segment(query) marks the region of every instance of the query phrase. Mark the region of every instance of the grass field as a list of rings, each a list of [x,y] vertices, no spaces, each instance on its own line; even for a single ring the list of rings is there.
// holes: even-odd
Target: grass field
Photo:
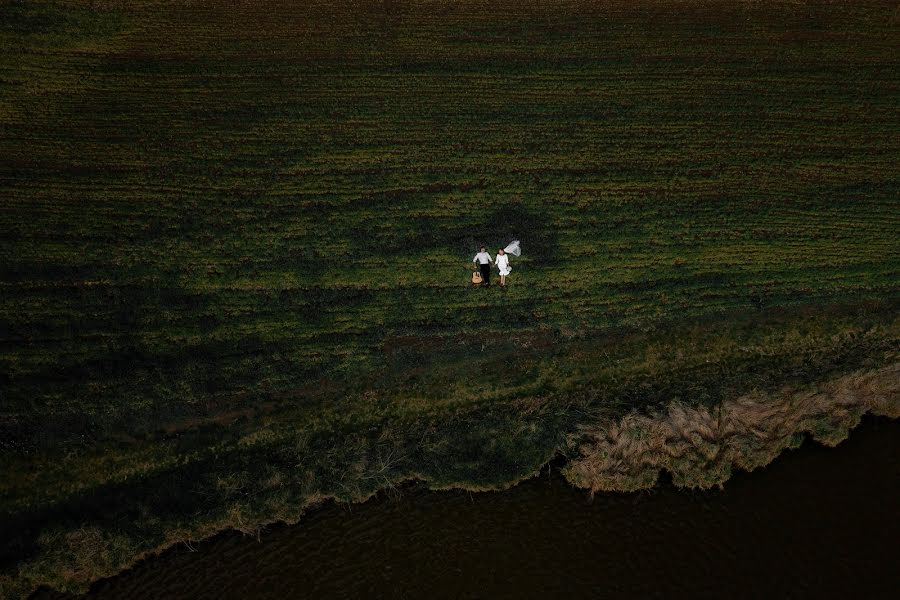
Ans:
[[[41,583],[74,590],[156,548],[232,526],[250,531],[266,520],[296,519],[305,507],[328,495],[352,501],[416,475],[439,486],[501,487],[532,473],[556,453],[578,453],[572,437],[586,422],[681,402],[708,406],[753,391],[813,387],[833,377],[896,363],[900,328],[900,17],[895,2],[618,0],[611,2],[261,2],[239,1],[0,2],[0,468],[2,592],[13,596]],[[472,256],[481,242],[495,249],[516,238],[523,242],[507,290],[468,288]]]

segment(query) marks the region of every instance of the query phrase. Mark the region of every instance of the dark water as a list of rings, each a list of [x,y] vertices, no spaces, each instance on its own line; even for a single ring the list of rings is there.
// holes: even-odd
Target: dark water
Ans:
[[[331,505],[310,514],[299,526],[273,528],[258,541],[230,533],[197,546],[197,553],[180,547],[116,578],[96,584],[90,598],[190,598],[399,597],[486,598],[559,597],[572,594],[583,597],[699,597],[900,598],[900,422],[869,418],[838,448],[830,449],[811,443],[787,453],[768,468],[735,476],[721,492],[683,492],[665,483],[652,492],[596,496],[592,502],[552,472],[502,493],[427,492],[416,488],[354,506]]]

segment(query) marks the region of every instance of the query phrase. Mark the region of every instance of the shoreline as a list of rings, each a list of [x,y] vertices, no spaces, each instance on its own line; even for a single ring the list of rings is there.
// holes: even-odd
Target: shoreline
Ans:
[[[105,582],[125,576],[134,571],[145,567],[148,562],[165,560],[174,553],[179,552],[181,543],[177,543],[136,560],[134,564],[113,575],[93,581],[86,593]],[[303,517],[334,507],[347,506],[377,501],[385,501],[394,499],[388,489],[384,489],[361,503],[343,503],[330,498],[317,505],[309,507]],[[400,496],[408,491],[422,494],[462,492],[468,491],[461,488],[433,489],[427,486],[427,483],[419,480],[412,480],[397,486]],[[534,479],[546,476],[548,468],[553,469],[556,476],[568,484],[572,484],[563,474],[562,469],[566,464],[564,457],[559,456],[543,466],[537,474],[512,484],[508,490]],[[235,529],[224,529],[208,537],[192,542],[208,546],[233,536],[248,537],[257,537]],[[268,524],[262,536],[279,534],[300,524],[280,521]],[[876,424],[878,419],[885,419],[894,422],[898,417],[879,415],[870,412],[861,416],[861,420],[848,431],[848,435],[854,432],[868,420],[873,419]],[[775,459],[782,458],[785,450],[797,450],[808,445],[810,442],[827,447],[835,447],[811,437],[803,439],[799,447],[784,448]],[[44,586],[32,591],[26,598],[33,599],[43,598],[47,594],[54,594],[57,590]],[[665,482],[658,481],[652,486],[667,485],[677,488],[672,478],[665,478]],[[203,549],[195,548],[190,543],[184,543],[190,552],[203,552]],[[507,490],[482,490],[474,493],[481,494],[493,491],[502,492]],[[635,492],[600,492],[627,495]],[[738,468],[734,474],[739,472],[750,473]],[[583,488],[575,488],[583,492]]]
[[[717,415],[705,407],[690,407],[672,402],[665,411],[649,415],[633,413],[582,427],[569,437],[570,448],[581,455],[556,454],[531,473],[497,485],[481,485],[464,482],[430,485],[427,478],[415,474],[390,482],[348,502],[332,494],[311,498],[291,517],[250,524],[239,519],[228,523],[221,522],[189,531],[171,531],[165,543],[132,557],[125,567],[79,583],[65,592],[86,593],[96,582],[121,575],[145,561],[164,555],[180,544],[209,540],[231,531],[258,537],[267,526],[296,526],[310,512],[330,503],[356,505],[400,487],[420,486],[429,491],[503,492],[541,474],[554,462],[567,482],[593,496],[596,492],[631,493],[655,487],[663,470],[670,474],[674,487],[700,489],[721,488],[736,470],[749,472],[772,463],[786,450],[797,448],[807,439],[832,447],[845,440],[865,415],[900,419],[900,360],[870,371],[859,370],[803,389],[785,385],[780,394],[748,394],[724,403]],[[88,545],[108,545],[111,541],[98,528],[75,530],[58,542],[76,549]],[[9,594],[0,597],[29,597],[48,585],[42,584],[25,590],[10,580]]]
[[[890,517],[891,496],[897,489],[898,420],[867,415],[844,443],[833,449],[808,439],[800,448],[782,453],[769,467],[751,473],[736,471],[723,489],[687,493],[675,487],[667,473],[650,492],[589,495],[568,483],[558,470],[558,460],[540,474],[500,494],[473,494],[462,491],[434,492],[421,485],[405,486],[358,505],[329,503],[307,513],[300,526],[272,525],[258,538],[228,531],[202,543],[176,547],[124,573],[91,586],[89,597],[99,600],[128,597],[287,597],[295,590],[311,597],[413,594],[433,581],[453,597],[478,589],[492,597],[517,597],[530,592],[548,595],[563,586],[582,595],[613,580],[616,587],[628,596],[681,590],[677,573],[695,581],[707,568],[718,577],[704,582],[704,588],[753,589],[753,578],[760,569],[772,575],[762,584],[769,595],[814,590],[848,595],[854,588],[869,597],[882,596],[890,588],[889,579],[873,576],[861,586],[853,574],[868,565],[880,573],[889,573],[894,542],[884,524]],[[479,567],[506,544],[511,552],[501,559],[504,569],[518,582],[516,594]],[[440,550],[463,555],[458,569],[447,571]],[[568,569],[583,576],[557,584],[553,576]],[[76,600],[44,590],[31,600]],[[425,558],[413,574],[401,570],[413,556]],[[864,547],[843,560],[833,549]],[[615,570],[590,570],[594,561],[616,565]],[[783,565],[782,551],[799,557],[790,565]],[[360,574],[348,580],[336,575],[347,571]],[[374,542],[382,552],[367,552],[366,545]],[[645,578],[648,568],[658,575],[651,580]],[[696,561],[712,548],[708,561]],[[761,562],[745,569],[762,552]]]

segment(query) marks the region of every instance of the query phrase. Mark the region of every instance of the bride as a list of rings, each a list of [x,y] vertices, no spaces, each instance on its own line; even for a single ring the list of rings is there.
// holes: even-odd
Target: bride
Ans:
[[[495,263],[499,270],[500,276],[500,286],[505,287],[506,283],[505,284],[506,277],[511,271],[511,267],[509,263],[509,258],[504,249],[499,249],[495,261]]]

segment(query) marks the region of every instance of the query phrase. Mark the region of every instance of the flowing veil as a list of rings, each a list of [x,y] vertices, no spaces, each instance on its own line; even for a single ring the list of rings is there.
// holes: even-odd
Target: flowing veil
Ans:
[[[505,253],[511,254],[517,257],[521,255],[521,251],[520,244],[519,240],[513,240],[504,250]]]

